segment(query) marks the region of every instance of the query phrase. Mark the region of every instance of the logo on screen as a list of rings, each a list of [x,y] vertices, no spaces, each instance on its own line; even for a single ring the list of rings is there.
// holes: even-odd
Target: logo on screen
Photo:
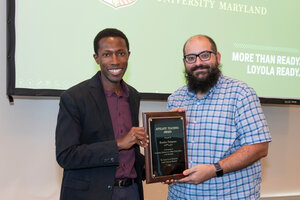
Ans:
[[[133,5],[136,1],[137,3],[137,0],[98,0],[101,2],[105,3],[105,4],[110,6],[116,9],[119,8]]]

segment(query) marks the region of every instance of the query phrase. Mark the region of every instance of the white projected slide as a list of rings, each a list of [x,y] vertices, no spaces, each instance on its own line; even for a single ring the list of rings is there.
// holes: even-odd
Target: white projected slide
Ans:
[[[91,0],[87,1],[61,0],[42,1],[32,0],[15,1],[15,88],[43,90],[64,90],[94,75],[99,69],[93,58],[93,39],[98,32],[105,28],[117,28],[123,31],[129,39],[131,55],[129,61],[129,65],[125,78],[126,82],[133,86],[142,93],[169,94],[185,84],[182,49],[185,42],[188,38],[196,34],[206,34],[215,40],[221,54],[222,74],[244,81],[254,88],[260,97],[275,99],[291,99],[300,100],[300,44],[299,39],[300,31],[299,24],[300,14],[299,10],[300,0],[167,0]]]

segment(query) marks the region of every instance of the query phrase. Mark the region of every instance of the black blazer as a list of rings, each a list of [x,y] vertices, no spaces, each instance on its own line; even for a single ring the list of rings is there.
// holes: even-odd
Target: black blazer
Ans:
[[[73,87],[62,93],[61,97],[56,130],[56,159],[60,166],[64,168],[60,200],[110,200],[112,195],[115,174],[116,168],[119,164],[118,151],[116,140],[114,136],[112,123],[103,87],[98,73],[91,78]],[[132,121],[132,126],[139,126],[138,118],[140,101],[139,93],[132,87],[128,85],[129,89],[129,99]],[[144,157],[140,152],[139,147],[135,144],[135,167],[137,174],[139,192],[141,200],[143,199],[142,181],[142,177],[144,166]]]

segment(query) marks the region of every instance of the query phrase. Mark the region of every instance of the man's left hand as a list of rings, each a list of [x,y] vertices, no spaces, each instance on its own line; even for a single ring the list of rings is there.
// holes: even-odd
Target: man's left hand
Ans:
[[[178,183],[184,183],[195,184],[199,184],[216,176],[216,170],[214,166],[215,165],[210,165],[200,164],[184,171],[183,173],[186,177],[183,178],[176,181]]]

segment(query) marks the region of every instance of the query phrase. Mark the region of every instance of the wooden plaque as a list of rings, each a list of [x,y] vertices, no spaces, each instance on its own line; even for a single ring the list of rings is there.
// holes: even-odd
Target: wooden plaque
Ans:
[[[167,180],[174,179],[179,179],[185,176],[181,173],[188,168],[187,152],[186,139],[186,127],[185,112],[148,112],[143,114],[143,124],[147,133],[149,134],[149,145],[145,149],[145,155],[146,183],[163,182]]]

